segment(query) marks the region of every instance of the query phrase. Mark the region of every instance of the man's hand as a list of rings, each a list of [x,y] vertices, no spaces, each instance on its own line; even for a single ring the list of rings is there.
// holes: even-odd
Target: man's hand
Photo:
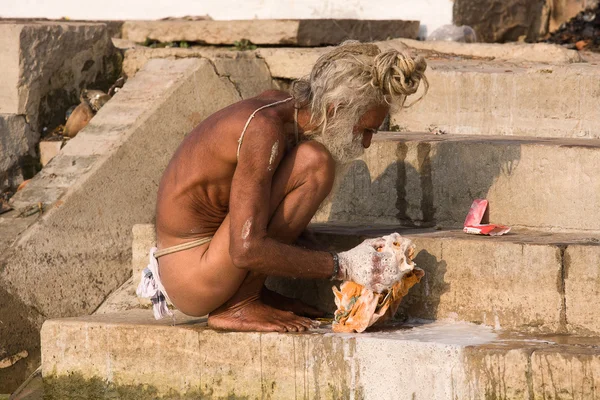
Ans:
[[[340,271],[340,279],[345,280],[350,280],[378,293],[390,288],[397,282],[401,280],[403,275],[414,268],[415,264],[411,260],[414,250],[414,244],[408,239],[402,238],[397,232],[378,238],[365,240],[359,245],[348,251],[339,253]]]

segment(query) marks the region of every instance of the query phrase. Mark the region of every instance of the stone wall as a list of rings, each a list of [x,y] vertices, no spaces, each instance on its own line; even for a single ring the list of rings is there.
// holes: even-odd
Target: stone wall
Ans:
[[[82,88],[107,89],[120,73],[120,54],[114,47],[105,24],[48,22],[31,21],[27,22],[1,21],[0,26],[0,73],[3,77],[0,81],[0,156],[0,191],[22,180],[19,164],[24,155],[35,156],[37,143],[43,132],[63,123],[66,110],[77,102]]]

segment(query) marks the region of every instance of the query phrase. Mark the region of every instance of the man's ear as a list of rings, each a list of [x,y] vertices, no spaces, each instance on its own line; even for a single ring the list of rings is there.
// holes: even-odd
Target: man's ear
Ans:
[[[329,104],[327,108],[327,117],[330,118],[334,116],[335,112],[335,108],[333,104]]]

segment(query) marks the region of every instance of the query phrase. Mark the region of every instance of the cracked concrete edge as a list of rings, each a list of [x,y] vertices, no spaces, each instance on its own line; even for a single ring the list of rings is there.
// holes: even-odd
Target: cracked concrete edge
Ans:
[[[179,20],[171,21],[126,21],[122,28],[122,38],[141,43],[148,39],[165,43],[176,41],[200,42],[211,45],[233,45],[244,38],[255,45],[278,45],[317,46],[337,44],[349,39],[368,40],[382,40],[389,37],[401,37],[418,38],[419,21],[410,20],[304,19],[267,19],[265,20],[240,20],[226,21],[212,20],[190,21]]]
[[[123,71],[128,76],[134,76],[141,67],[151,59],[158,58],[174,59],[187,58],[200,58],[209,60],[213,65],[218,75],[230,80],[239,92],[242,98],[248,98],[257,95],[262,91],[273,88],[273,83],[267,63],[263,60],[253,51],[235,51],[219,48],[194,47],[189,49],[171,48],[155,49],[134,47],[125,50],[123,65]]]
[[[504,61],[515,62],[526,62],[556,64],[567,64],[585,62],[578,51],[567,49],[560,45],[543,43],[508,43],[502,44],[480,43],[463,43],[448,41],[421,41],[403,38],[390,40],[391,43],[401,43],[415,50],[423,50],[434,51],[439,53],[450,54],[467,57],[485,58]]]

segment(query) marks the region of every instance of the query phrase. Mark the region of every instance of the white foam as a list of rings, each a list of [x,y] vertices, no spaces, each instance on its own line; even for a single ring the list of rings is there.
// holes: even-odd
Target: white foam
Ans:
[[[358,334],[336,334],[329,332],[324,335],[341,335],[346,337],[361,338],[372,338],[403,341],[411,341],[444,344],[445,345],[470,346],[490,343],[498,340],[498,334],[490,327],[464,322],[440,321],[435,322],[412,324],[408,324],[400,326],[396,329],[376,332],[369,332]]]

